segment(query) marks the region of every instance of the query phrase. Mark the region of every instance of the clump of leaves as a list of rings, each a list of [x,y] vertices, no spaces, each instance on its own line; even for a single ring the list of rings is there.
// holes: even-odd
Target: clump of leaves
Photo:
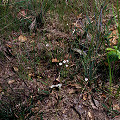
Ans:
[[[120,51],[117,46],[112,47],[114,48],[108,48],[105,50],[109,51],[108,54],[108,55],[113,56],[119,57],[117,58],[120,59]]]
[[[118,35],[118,40],[117,38],[118,42],[117,46],[113,46],[113,48],[108,48],[105,50],[109,51],[108,54],[109,55],[113,56],[117,56],[119,60],[120,58],[120,24],[119,11],[119,5],[118,7],[119,3],[118,0],[117,1],[117,11],[118,23],[117,20],[115,17],[115,15],[113,7],[112,8],[113,10],[114,20],[116,24],[118,32],[117,37]]]
[[[118,8],[119,3],[118,0],[117,1],[117,17],[116,19],[114,11],[113,6],[112,6],[114,18],[114,20],[116,24],[118,32],[117,36],[118,40],[117,38],[118,43],[115,47],[114,45],[113,48],[110,47],[105,50],[110,51],[107,53],[107,57],[109,66],[109,80],[110,90],[112,93],[112,88],[113,76],[112,72],[111,63],[114,62],[114,63],[119,60],[120,60],[120,26],[119,11],[119,6]],[[119,92],[119,87],[118,90]],[[118,19],[118,23],[117,21]]]

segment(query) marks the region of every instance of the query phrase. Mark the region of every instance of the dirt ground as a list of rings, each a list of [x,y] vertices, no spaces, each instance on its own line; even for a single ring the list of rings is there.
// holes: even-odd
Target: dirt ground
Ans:
[[[15,119],[19,119],[21,120],[23,115],[25,119],[34,120],[120,120],[120,99],[114,97],[108,93],[107,94],[109,82],[106,81],[104,90],[102,90],[102,81],[105,77],[100,74],[97,77],[98,86],[89,86],[89,81],[84,81],[84,77],[82,75],[83,70],[77,70],[77,74],[71,76],[77,69],[75,65],[76,59],[69,53],[70,41],[76,39],[72,35],[71,31],[64,32],[61,25],[57,20],[50,22],[48,18],[46,21],[46,25],[42,29],[38,29],[37,32],[31,35],[27,35],[27,41],[22,45],[18,39],[22,32],[12,32],[10,36],[9,35],[9,40],[3,42],[0,46],[1,53],[0,62],[0,100],[2,101],[0,109],[1,110],[10,117],[14,116],[11,115],[14,110]],[[59,64],[60,62],[69,59],[69,67],[61,67]],[[50,55],[49,51],[55,51],[58,46],[59,49],[56,54],[60,53],[60,56],[58,56]],[[27,50],[29,57],[28,61],[23,57],[22,59],[17,53],[25,55]],[[34,62],[34,55],[39,58],[37,64],[34,65],[35,60]],[[118,85],[113,85],[113,91],[116,91],[116,88],[118,88]],[[35,42],[35,46],[30,45]],[[61,76],[60,71],[64,71]],[[100,69],[103,69],[101,64]],[[47,42],[45,41],[47,37]],[[72,18],[73,20],[76,18]],[[71,24],[71,28],[73,27]]]

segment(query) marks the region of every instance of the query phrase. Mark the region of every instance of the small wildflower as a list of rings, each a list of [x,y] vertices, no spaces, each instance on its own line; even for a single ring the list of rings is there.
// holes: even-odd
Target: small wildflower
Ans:
[[[48,45],[50,44],[46,44],[46,47],[50,46]]]
[[[88,81],[88,78],[85,78],[85,81]]]
[[[62,63],[60,61],[59,65],[62,66]]]
[[[68,27],[68,22],[67,25]]]
[[[75,28],[72,33],[74,34],[75,32]]]
[[[68,65],[65,66],[68,67]]]
[[[67,64],[69,61],[70,60],[66,60]]]
[[[66,60],[64,60],[63,63],[66,63]]]

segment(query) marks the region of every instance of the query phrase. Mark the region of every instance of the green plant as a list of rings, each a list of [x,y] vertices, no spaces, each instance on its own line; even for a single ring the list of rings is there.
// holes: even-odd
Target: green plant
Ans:
[[[85,53],[86,52],[86,55],[83,54],[82,58],[81,56],[82,63],[84,70],[84,76],[88,78],[89,80],[90,86],[92,83],[96,83],[96,78],[95,80],[97,66],[96,61],[97,63],[96,59],[97,61],[100,57],[98,55],[100,50],[102,52],[99,54],[102,54],[104,47],[103,49],[104,43],[102,42],[103,40],[103,32],[102,28],[103,26],[101,20],[102,22],[102,16],[104,11],[103,11],[105,8],[106,7],[104,2],[102,3],[101,4],[101,8],[99,8],[99,12],[94,12],[95,14],[95,20],[94,20],[95,22],[93,23],[90,17],[86,15],[86,16],[88,23],[89,24],[85,23],[84,32],[83,36],[80,38],[87,40],[82,45],[83,49],[81,51]],[[94,10],[98,9],[98,8],[97,4]],[[85,52],[84,50],[85,46],[87,49]],[[93,36],[91,37],[86,37],[89,35]],[[86,33],[87,35],[84,37],[84,36]]]
[[[119,10],[119,4],[118,0],[117,1],[117,9],[116,7],[117,11],[117,18],[116,20],[115,13],[115,12],[113,8],[113,4],[112,7],[114,18],[114,20],[116,24],[118,32],[117,37],[118,37],[117,41],[118,39],[118,43],[117,46],[113,46],[113,48],[108,48],[105,50],[109,51],[108,54],[109,55],[114,55],[118,56],[118,59],[120,59],[120,23]],[[118,21],[118,22],[117,23],[117,21]]]
[[[120,51],[117,46],[113,46],[113,48],[108,48],[105,50],[109,51],[108,54],[110,56],[114,56],[118,57],[119,60],[120,58]]]
[[[109,67],[109,78],[110,90],[112,93],[112,88],[111,90],[112,84],[112,72],[111,63],[114,62],[115,64],[116,60],[117,62],[119,58],[120,60],[120,23],[119,12],[119,8],[118,4],[119,6],[118,0],[117,1],[117,13],[118,23],[117,20],[115,17],[114,9],[113,8],[113,4],[112,7],[114,18],[114,20],[116,24],[118,32],[117,37],[118,35],[118,42],[117,46],[113,46],[113,48],[108,47],[110,48],[106,48],[106,51],[108,51],[107,54],[108,63]]]
[[[113,116],[111,117],[115,117],[115,116],[120,114],[120,112],[116,110],[113,110],[112,106],[112,102],[109,108],[107,105],[106,105],[102,103],[102,106],[107,110],[107,114]]]

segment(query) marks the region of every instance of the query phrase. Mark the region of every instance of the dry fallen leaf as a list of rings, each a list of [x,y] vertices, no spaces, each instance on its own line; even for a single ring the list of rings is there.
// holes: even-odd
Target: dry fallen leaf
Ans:
[[[76,93],[76,94],[81,91],[81,86],[79,84],[71,83],[67,86],[69,88],[68,93],[71,94]]]
[[[88,115],[91,120],[95,120],[92,118],[94,117],[92,113],[89,111],[88,110]]]
[[[8,44],[5,45],[7,46],[5,47],[12,48],[12,46]]]
[[[2,87],[0,85],[0,94],[2,91]]]
[[[15,80],[10,80],[9,79],[8,84],[11,84],[15,82]]]
[[[88,93],[84,93],[82,99],[83,97],[83,99],[85,102],[88,98]]]
[[[27,37],[22,35],[21,34],[18,38],[18,39],[20,42],[24,42],[27,41]]]
[[[50,34],[47,34],[47,39],[50,40],[52,39],[52,34],[48,33]]]
[[[113,110],[115,110],[120,111],[120,106],[119,101],[115,100],[114,99],[112,103],[113,105]]]
[[[78,84],[74,83],[73,84],[69,84],[68,87],[74,88],[78,89],[82,87]]]
[[[120,120],[120,115],[117,116],[112,119],[113,120]]]
[[[77,19],[83,18],[83,14],[81,12],[77,17]]]
[[[39,111],[39,107],[36,107],[31,109],[33,113],[34,112],[38,112]]]
[[[18,68],[15,66],[14,65],[13,70],[16,72],[18,72]]]
[[[113,110],[117,110],[118,111],[119,110],[120,112],[120,108],[119,104],[114,104],[113,106]]]
[[[33,77],[35,75],[32,73],[30,73],[28,74],[29,78]]]
[[[105,93],[103,93],[100,95],[104,98],[106,98],[107,97]]]
[[[17,16],[20,20],[21,17],[26,17],[27,15],[27,10],[23,9],[21,9],[19,13],[18,12]]]
[[[109,40],[110,42],[111,47],[113,45],[117,45],[118,41],[117,39],[118,39],[117,33],[118,35],[118,30],[113,30],[109,37],[111,39]]]
[[[72,88],[70,89],[69,90],[69,94],[73,94],[76,93],[76,90]]]
[[[59,62],[59,59],[58,61],[56,57],[55,59],[52,59],[53,64],[54,63]]]

